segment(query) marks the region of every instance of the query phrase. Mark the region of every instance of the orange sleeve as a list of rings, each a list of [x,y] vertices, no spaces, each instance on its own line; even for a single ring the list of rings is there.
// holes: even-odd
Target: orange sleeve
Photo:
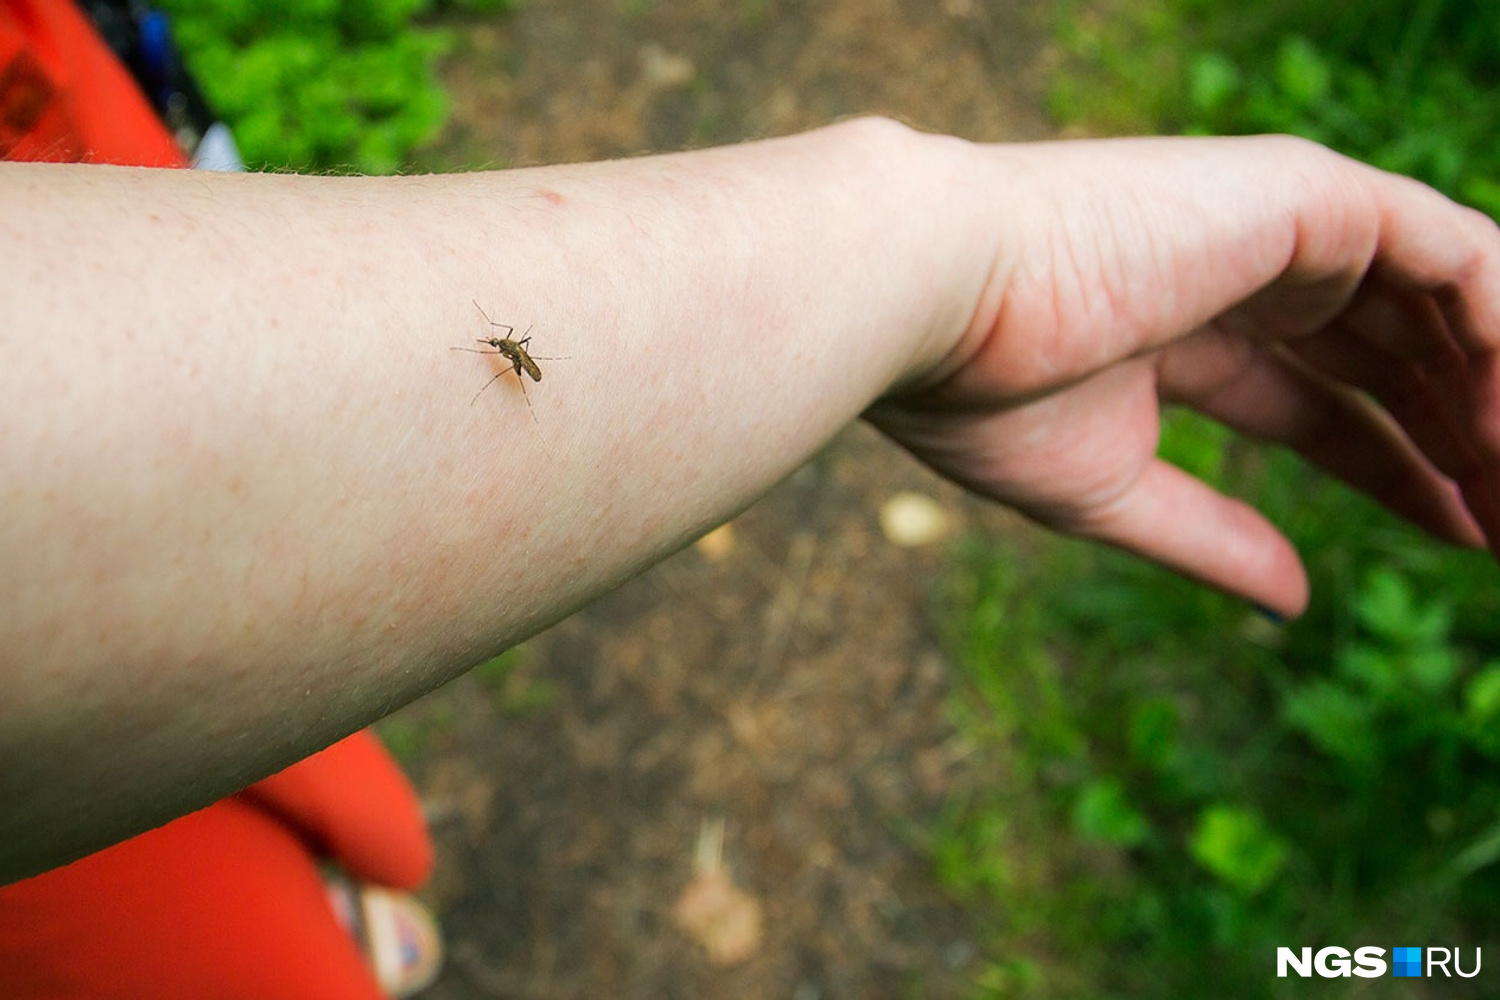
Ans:
[[[380,993],[350,934],[338,922],[328,901],[319,866],[321,857],[331,857],[354,877],[398,888],[416,888],[432,865],[432,846],[413,790],[376,738],[366,730],[230,798],[56,870],[0,888],[0,996],[7,1000],[195,1000],[208,997],[259,1000],[378,1000]]]
[[[366,729],[246,789],[237,797],[276,817],[299,835],[315,852],[333,859],[353,877],[393,888],[413,890],[425,883],[433,864],[433,847],[415,791],[376,737]]]
[[[96,31],[91,21],[69,0],[0,0],[0,159],[63,162],[93,162],[140,166],[183,167],[189,162],[130,75]]]
[[[70,865],[0,889],[0,996],[12,1000],[379,1000],[382,994],[351,936],[334,917],[316,862],[293,831],[249,804],[231,798]]]

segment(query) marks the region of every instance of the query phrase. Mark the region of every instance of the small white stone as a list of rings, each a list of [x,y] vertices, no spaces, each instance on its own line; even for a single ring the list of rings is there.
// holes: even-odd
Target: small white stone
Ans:
[[[952,530],[952,517],[942,506],[928,496],[914,492],[904,491],[894,495],[881,506],[880,523],[883,534],[892,544],[902,547],[917,547],[935,543],[946,537]]]

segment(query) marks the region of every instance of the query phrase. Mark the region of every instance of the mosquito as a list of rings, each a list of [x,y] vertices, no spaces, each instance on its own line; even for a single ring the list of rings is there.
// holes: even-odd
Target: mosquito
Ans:
[[[507,335],[502,337],[476,338],[476,342],[490,346],[493,350],[456,347],[450,349],[475,353],[501,356],[509,363],[509,367],[500,370],[477,392],[471,401],[471,406],[485,390],[509,370],[516,375],[534,422],[536,418],[525,389],[524,374],[536,382],[541,382],[542,374],[536,360],[563,360],[567,357],[539,357],[531,355],[526,348],[530,341],[530,326],[523,336],[517,339],[513,337],[516,328],[509,324],[498,323],[490,319],[475,300],[475,307],[490,326],[503,329]]]

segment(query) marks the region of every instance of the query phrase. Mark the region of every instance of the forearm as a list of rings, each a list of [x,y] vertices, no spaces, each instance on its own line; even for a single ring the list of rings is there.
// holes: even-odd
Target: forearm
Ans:
[[[735,149],[586,167],[411,179],[220,177],[91,168],[8,166],[0,193],[4,309],[0,473],[6,508],[0,543],[0,882],[204,803],[330,742],[554,620],[748,503],[888,388],[935,363],[969,324],[993,254],[976,247],[986,230],[959,210],[962,146],[863,125]],[[530,341],[545,378],[522,391],[509,372],[474,399],[505,359],[450,351],[492,334],[473,303]]]

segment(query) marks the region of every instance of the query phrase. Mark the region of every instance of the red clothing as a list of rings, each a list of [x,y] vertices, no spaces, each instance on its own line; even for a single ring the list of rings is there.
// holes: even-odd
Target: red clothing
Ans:
[[[413,792],[375,738],[362,732],[233,797],[54,871],[0,889],[0,997],[10,1000],[377,1000],[382,996],[352,937],[334,918],[319,871],[319,857],[327,857],[360,879],[398,888],[414,889],[426,878],[432,861],[431,845]]]
[[[98,35],[90,21],[68,0],[0,0],[0,159],[64,162],[92,162],[144,166],[187,166],[187,160],[130,75]]]

